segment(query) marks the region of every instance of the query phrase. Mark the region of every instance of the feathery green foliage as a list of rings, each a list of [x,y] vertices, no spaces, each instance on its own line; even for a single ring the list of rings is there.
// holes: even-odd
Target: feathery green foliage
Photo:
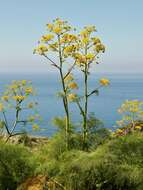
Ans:
[[[0,189],[3,190],[7,189],[10,190],[15,190],[18,184],[19,184],[29,176],[33,175],[34,171],[35,164],[30,161],[30,157],[31,153],[24,147],[20,145],[16,145],[6,144],[2,142],[0,142]]]

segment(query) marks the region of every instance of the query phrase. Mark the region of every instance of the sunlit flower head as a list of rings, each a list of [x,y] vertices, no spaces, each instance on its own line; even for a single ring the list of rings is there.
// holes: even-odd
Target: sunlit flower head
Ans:
[[[54,35],[52,34],[46,34],[48,35],[43,35],[41,39],[42,42],[48,42],[54,38]]]
[[[76,100],[77,99],[77,95],[73,93],[72,93],[70,94],[69,94],[67,98],[68,98],[69,102],[70,100],[71,102]]]
[[[8,102],[9,98],[9,96],[2,96],[1,100],[2,99],[4,101]]]
[[[35,124],[33,124],[32,127],[33,130],[39,130],[40,129],[39,125]]]
[[[4,109],[4,106],[1,102],[0,104],[0,111],[1,113]]]
[[[72,82],[68,84],[68,87],[72,89],[78,89],[78,87],[77,83],[73,82]]]
[[[17,101],[22,101],[27,97],[20,95],[15,95],[17,96],[13,96],[13,99]]]
[[[33,88],[32,87],[28,87],[25,89],[25,93],[28,94],[28,95],[33,93]]]
[[[111,82],[107,79],[103,78],[99,80],[99,83],[103,86],[108,86],[110,83]]]
[[[101,43],[100,39],[96,37],[92,38],[92,40],[94,45],[99,44]]]
[[[137,125],[136,127],[135,125],[135,129],[142,129],[142,126]]]
[[[57,34],[61,34],[62,30],[60,27],[54,27],[53,30],[53,32]]]
[[[50,30],[54,29],[53,28],[53,24],[49,23],[48,25],[47,23],[47,28]]]
[[[64,80],[66,82],[72,81],[74,78],[72,74],[70,74],[66,76]]]
[[[22,80],[21,83],[24,87],[25,86],[27,82],[26,80]]]
[[[123,133],[123,129],[117,129],[116,132],[119,133]]]
[[[48,51],[48,49],[46,45],[42,44],[41,44],[34,50],[34,54],[35,53],[42,55],[46,52]]]
[[[94,59],[95,57],[95,55],[91,53],[89,53],[86,55],[86,59],[90,61]]]
[[[95,49],[97,53],[102,52],[104,53],[105,51],[105,46],[103,44],[99,43],[97,44],[96,45]]]
[[[32,108],[34,107],[34,104],[31,102],[26,106],[31,109]]]
[[[85,37],[82,39],[82,43],[86,45],[89,43],[89,38],[87,37]]]

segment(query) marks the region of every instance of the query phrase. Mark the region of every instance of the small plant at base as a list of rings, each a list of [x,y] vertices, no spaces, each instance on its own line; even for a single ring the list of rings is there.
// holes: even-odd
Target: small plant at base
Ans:
[[[24,126],[28,124],[28,123],[31,124],[38,120],[38,116],[35,109],[35,106],[37,106],[37,102],[29,102],[29,98],[34,95],[34,91],[33,89],[30,81],[22,80],[15,80],[17,81],[12,81],[12,83],[5,88],[7,89],[3,92],[3,96],[1,97],[0,108],[0,112],[3,117],[3,119],[1,119],[1,128],[3,128],[3,131],[7,133],[7,140],[8,142],[9,138],[13,136],[22,134],[22,132],[17,131],[18,125],[20,128],[21,124]],[[33,113],[33,115],[25,118],[23,118],[25,117],[21,114],[26,111],[30,114],[31,110]],[[14,118],[12,122],[11,120],[11,124],[8,120],[8,117],[10,112],[13,113]],[[32,120],[31,118],[32,116]]]

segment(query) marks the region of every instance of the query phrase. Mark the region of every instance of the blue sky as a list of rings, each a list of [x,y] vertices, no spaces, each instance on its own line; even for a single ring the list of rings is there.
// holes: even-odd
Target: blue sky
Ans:
[[[73,25],[79,28],[85,25],[95,25],[98,30],[98,34],[102,39],[107,48],[106,52],[103,56],[101,65],[97,66],[97,72],[113,72],[115,73],[120,72],[139,73],[143,72],[143,15],[143,0],[101,0],[58,0],[0,0],[0,72],[41,72],[45,72],[45,70],[51,70],[45,63],[44,59],[38,56],[32,54],[33,49],[36,45],[39,38],[46,30],[45,24],[57,17],[68,20]]]

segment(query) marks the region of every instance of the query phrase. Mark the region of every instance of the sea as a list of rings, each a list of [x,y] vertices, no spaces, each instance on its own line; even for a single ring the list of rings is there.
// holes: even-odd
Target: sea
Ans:
[[[95,114],[95,116],[103,122],[105,127],[113,129],[116,124],[115,122],[121,118],[117,111],[118,109],[125,100],[135,100],[133,99],[143,100],[143,74],[109,74],[92,74],[89,79],[89,92],[90,92],[98,87],[98,82],[101,77],[110,79],[110,85],[107,87],[101,88],[98,96],[93,95],[89,100],[88,112],[91,113],[91,112]],[[62,100],[58,97],[58,93],[61,89],[61,84],[59,79],[56,73],[19,73],[21,74],[15,73],[0,73],[0,93],[5,89],[6,85],[10,84],[11,80],[22,80],[24,79],[32,81],[33,86],[36,91],[36,95],[33,99],[38,102],[37,112],[38,112],[42,119],[39,124],[41,129],[37,131],[33,131],[30,125],[24,126],[26,131],[33,135],[42,136],[51,136],[55,133],[57,129],[52,122],[55,117],[64,117],[64,111],[62,103]],[[73,123],[80,125],[81,120],[81,116],[77,107],[74,103],[70,103],[70,113]],[[79,89],[75,92],[82,96],[83,88],[83,78],[78,72],[75,76],[75,81],[79,84]],[[13,119],[12,111],[7,113],[9,120],[9,125],[11,126]],[[22,117],[26,116],[25,112]],[[21,129],[19,125],[18,131]],[[0,116],[2,119],[2,114]]]

